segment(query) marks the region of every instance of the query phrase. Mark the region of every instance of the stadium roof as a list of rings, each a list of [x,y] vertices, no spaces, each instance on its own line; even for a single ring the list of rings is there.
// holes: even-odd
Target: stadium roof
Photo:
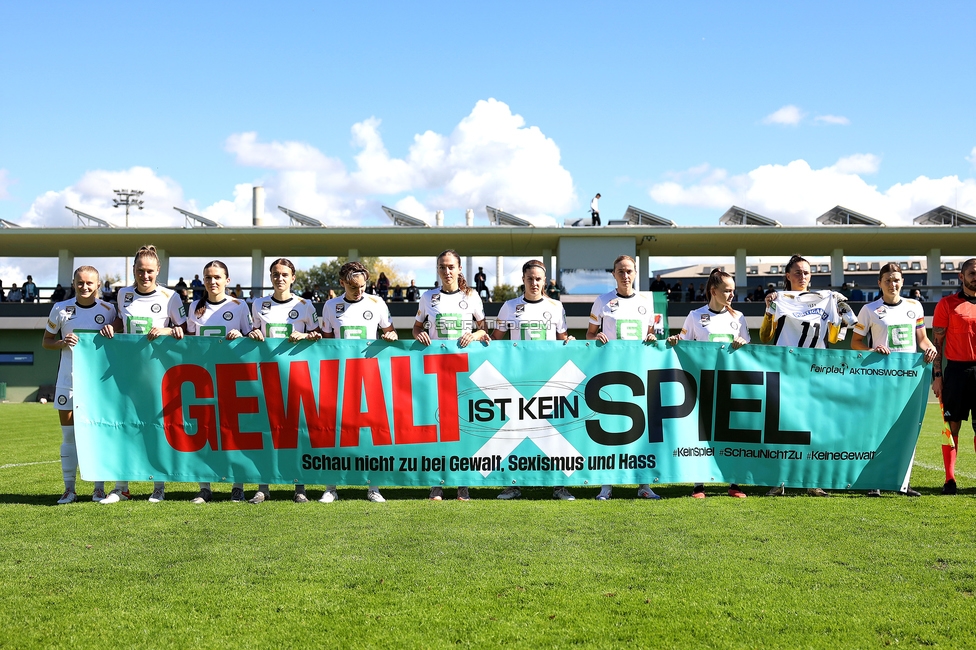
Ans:
[[[823,225],[844,225],[885,227],[885,224],[879,220],[867,216],[848,209],[838,205],[816,219],[816,223]]]
[[[733,205],[730,209],[723,214],[719,221],[720,224],[734,226],[766,226],[779,227],[782,225],[777,221],[742,208]]]
[[[172,208],[185,216],[185,227],[190,228],[198,226],[207,227],[211,227],[222,228],[221,224],[215,221],[188,211],[175,206]]]
[[[289,209],[279,205],[278,209],[288,216],[292,225],[311,227],[326,227],[318,220],[313,218]]]
[[[837,248],[849,256],[883,256],[926,255],[931,249],[939,249],[943,255],[972,256],[976,250],[976,228],[960,228],[947,238],[945,229],[914,226],[894,227],[830,227],[798,226],[733,228],[718,225],[668,228],[635,226],[625,228],[491,227],[452,226],[427,228],[369,227],[328,228],[250,227],[198,228],[40,228],[28,227],[0,229],[0,257],[58,257],[60,250],[68,249],[77,257],[123,257],[150,243],[167,251],[170,256],[205,257],[222,256],[251,257],[253,249],[267,251],[268,255],[323,257],[348,255],[350,250],[357,250],[361,256],[434,256],[451,247],[464,255],[487,256],[536,256],[546,249],[556,253],[561,239],[633,238],[636,249],[655,257],[704,255],[733,257],[739,248],[754,256],[785,255],[798,251],[806,256],[829,256]]]
[[[947,225],[955,227],[964,226],[976,226],[976,218],[967,214],[946,206],[940,206],[919,216],[914,219],[914,223],[918,225]]]

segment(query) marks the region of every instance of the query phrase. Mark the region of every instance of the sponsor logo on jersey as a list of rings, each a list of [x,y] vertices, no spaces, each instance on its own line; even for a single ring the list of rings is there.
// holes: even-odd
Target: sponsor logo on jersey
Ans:
[[[700,323],[702,327],[706,327],[709,325],[710,321],[710,314],[701,314],[700,317]]]
[[[818,315],[821,320],[828,320],[828,314],[821,308],[817,307],[806,310],[795,312],[792,314],[794,318],[801,319],[805,316],[812,315]]]
[[[222,316],[222,318],[226,321],[231,321],[233,318],[233,313],[229,311],[225,311]]]
[[[875,310],[875,312],[879,318],[884,318],[887,312],[886,306],[882,306]]]
[[[524,304],[520,304],[515,306],[515,314],[516,316],[520,316],[524,313],[525,309],[525,305]]]
[[[345,304],[340,302],[335,305],[335,313],[338,315],[342,314],[345,310]]]
[[[261,314],[266,314],[270,313],[271,303],[266,301],[262,303],[261,308]]]
[[[366,310],[363,314],[364,319],[367,320],[372,320],[373,316],[372,312],[368,310]]]
[[[288,316],[290,319],[294,319],[298,318],[299,314],[299,312],[295,309],[293,309],[289,311]]]
[[[432,306],[438,305],[439,304],[441,295],[438,293],[434,293],[431,297],[430,301]]]
[[[105,318],[103,314],[99,314],[95,316],[94,320],[97,324],[101,325],[105,322]]]
[[[611,313],[614,313],[618,308],[619,307],[618,300],[615,299],[611,301],[606,305]]]
[[[151,311],[154,313],[160,313],[162,309],[161,305],[157,303],[156,303],[151,306]]]
[[[66,307],[65,311],[68,320],[75,318],[76,314],[76,308],[74,305]]]
[[[133,301],[133,297],[134,297],[132,293],[126,293],[124,299],[124,304],[129,304]]]

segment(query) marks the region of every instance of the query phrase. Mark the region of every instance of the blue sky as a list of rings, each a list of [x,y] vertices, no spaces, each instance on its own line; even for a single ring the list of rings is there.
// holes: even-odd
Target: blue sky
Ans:
[[[7,3],[0,26],[0,217],[24,225],[70,225],[65,203],[119,223],[120,212],[111,208],[111,188],[130,185],[146,191],[145,222],[183,224],[171,206],[180,205],[234,226],[250,223],[250,185],[265,185],[269,219],[278,203],[333,224],[383,225],[382,203],[430,220],[442,208],[448,223],[462,223],[466,206],[483,222],[486,202],[545,224],[585,215],[590,198],[599,190],[604,220],[619,217],[630,203],[687,225],[711,225],[733,203],[787,223],[808,224],[837,203],[896,225],[942,203],[976,215],[975,4],[971,2],[669,3],[496,3],[477,7],[454,3],[284,3],[169,3]],[[54,261],[0,259],[0,278],[15,281],[31,267],[52,278]],[[413,261],[401,266],[422,281],[426,276]]]

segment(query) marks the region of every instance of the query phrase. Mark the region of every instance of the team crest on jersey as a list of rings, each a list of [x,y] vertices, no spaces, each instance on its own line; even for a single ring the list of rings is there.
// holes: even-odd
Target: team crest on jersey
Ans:
[[[906,316],[911,319],[915,319],[915,315],[914,311],[910,310],[908,312],[907,310]]]
[[[552,320],[552,316],[551,312],[547,311],[545,311],[544,313],[543,311],[543,316],[547,321],[551,321]]]
[[[647,310],[643,305],[639,305],[637,310],[639,314],[644,315],[646,314]]]
[[[160,313],[162,309],[161,305],[157,303],[151,306],[151,311],[154,313]]]
[[[738,330],[740,326],[739,322],[737,321],[732,321],[730,324],[730,328],[734,330]]]
[[[271,306],[270,302],[264,302],[261,307],[261,313],[262,315],[270,313],[270,310]]]
[[[222,316],[222,318],[226,321],[231,321],[233,318],[233,314],[229,311],[225,311]]]
[[[608,308],[611,313],[614,313],[618,308],[619,307],[618,300],[614,300],[610,301],[607,305]]]
[[[710,314],[701,314],[700,317],[700,323],[702,327],[706,327],[709,325],[710,321]]]
[[[129,304],[133,301],[133,297],[134,297],[132,293],[126,293],[125,297],[124,298],[124,302],[125,304]]]
[[[459,303],[459,307],[462,309],[467,309],[468,307],[468,305],[466,301],[462,300]]]
[[[336,315],[340,315],[344,313],[345,309],[345,304],[343,303],[337,303],[335,306],[335,311]]]
[[[884,318],[887,312],[886,306],[882,306],[875,310],[875,312],[879,318]]]
[[[434,306],[438,305],[440,301],[440,297],[441,297],[439,293],[432,295],[430,301],[431,301],[431,305]]]
[[[94,317],[94,321],[98,324],[100,325],[104,323],[105,319],[104,315],[100,314],[99,314]]]
[[[299,312],[295,309],[293,309],[289,311],[288,316],[289,318],[294,319],[298,318],[299,314]]]
[[[515,314],[516,316],[520,316],[524,313],[525,309],[525,305],[524,304],[520,304],[515,306]]]
[[[70,320],[74,318],[76,314],[76,307],[72,305],[73,306],[70,306],[66,307],[65,312],[67,316],[67,319]]]
[[[373,316],[372,312],[368,310],[366,310],[363,314],[364,319],[367,320],[372,320]]]

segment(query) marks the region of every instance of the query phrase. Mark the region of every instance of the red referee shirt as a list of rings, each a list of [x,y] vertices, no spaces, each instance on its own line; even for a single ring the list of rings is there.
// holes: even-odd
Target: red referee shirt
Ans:
[[[976,362],[976,297],[968,297],[961,291],[956,294],[942,298],[936,306],[933,319],[933,328],[946,328],[945,356],[948,360],[963,362]]]

